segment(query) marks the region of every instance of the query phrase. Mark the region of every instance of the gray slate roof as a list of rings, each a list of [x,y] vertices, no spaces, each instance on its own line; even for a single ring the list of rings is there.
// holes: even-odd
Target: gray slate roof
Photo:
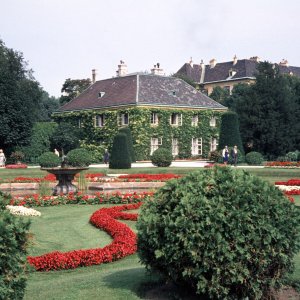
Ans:
[[[242,59],[237,61],[237,63],[233,66],[233,61],[218,63],[212,69],[209,65],[205,65],[205,72],[204,78],[202,83],[216,82],[221,81],[242,79],[249,78],[255,79],[255,77],[257,62],[253,60],[249,59]],[[200,83],[200,78],[202,69],[200,64],[195,64],[185,63],[177,72],[178,74],[182,74],[190,78],[195,82]],[[300,67],[284,66],[278,65],[281,74],[290,74],[291,71],[295,76],[300,76]],[[234,76],[230,77],[229,73],[230,69],[236,72]]]
[[[112,78],[98,81],[93,84],[77,97],[67,103],[58,110],[58,112],[75,111],[93,109],[113,108],[131,105],[139,106],[162,106],[194,108],[217,109],[225,109],[227,108],[200,92],[179,78],[145,74],[133,74],[125,76]],[[103,94],[99,98],[99,93]]]

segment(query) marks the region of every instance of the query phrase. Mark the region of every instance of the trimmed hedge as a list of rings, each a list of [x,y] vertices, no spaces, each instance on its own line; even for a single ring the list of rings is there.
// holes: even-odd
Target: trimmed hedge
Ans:
[[[27,280],[25,273],[27,236],[30,224],[28,220],[24,221],[24,219],[15,216],[11,214],[4,208],[8,204],[8,200],[4,194],[0,191],[0,241],[1,239],[0,248],[0,299],[23,299]]]
[[[111,154],[109,162],[109,168],[114,169],[126,169],[131,168],[131,159],[130,154],[128,148],[128,144],[127,135],[124,133],[118,133],[115,137],[113,143]]]
[[[129,127],[124,127],[119,130],[120,133],[125,133],[127,137],[128,149],[128,150],[130,154],[131,162],[136,162],[136,158],[133,146],[133,143],[131,131]]]
[[[300,219],[299,208],[289,201],[276,187],[265,181],[244,171],[225,167],[217,167],[192,173],[178,180],[171,180],[154,195],[154,200],[145,202],[143,206],[137,223],[138,237],[138,253],[142,262],[147,268],[159,272],[167,279],[181,286],[186,290],[191,290],[200,295],[205,295],[213,299],[261,299],[268,294],[271,287],[277,286],[282,283],[285,276],[293,272],[293,257],[300,249]]]
[[[74,149],[68,152],[68,153],[66,157],[66,161],[67,165],[74,167],[87,167],[90,165],[92,161],[92,157],[89,151],[85,149],[79,148],[78,149]]]
[[[55,167],[59,166],[61,164],[61,160],[55,153],[51,152],[45,152],[38,158],[38,162],[40,165],[40,166],[44,168]]]
[[[263,163],[264,159],[262,154],[258,152],[253,151],[248,153],[247,153],[245,157],[246,163],[248,163],[250,165],[261,165]]]
[[[171,165],[173,158],[171,151],[167,149],[161,147],[154,151],[151,157],[151,160],[152,164],[158,167],[168,167]]]

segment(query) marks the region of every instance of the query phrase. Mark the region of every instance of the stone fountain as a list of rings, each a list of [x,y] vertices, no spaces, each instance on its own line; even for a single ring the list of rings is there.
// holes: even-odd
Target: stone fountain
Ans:
[[[67,194],[71,192],[76,193],[78,190],[77,186],[72,183],[76,174],[81,172],[82,171],[89,169],[88,167],[75,167],[67,166],[65,162],[65,160],[62,161],[61,167],[57,167],[41,168],[41,170],[44,170],[50,173],[55,175],[57,180],[58,180],[58,184],[53,188],[53,194],[54,196],[62,194]]]

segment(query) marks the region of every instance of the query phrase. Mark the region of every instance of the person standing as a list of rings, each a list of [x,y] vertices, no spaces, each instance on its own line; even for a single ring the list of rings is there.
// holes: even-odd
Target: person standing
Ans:
[[[109,162],[109,156],[110,158],[108,150],[106,148],[104,154],[103,159],[105,164],[108,164]]]
[[[224,146],[226,147],[222,150],[223,163],[226,165],[227,165],[229,157],[229,153],[228,146]]]
[[[237,166],[238,156],[238,150],[236,144],[231,151],[232,163],[235,167]]]
[[[6,158],[4,153],[2,149],[0,149],[0,167],[5,167]]]

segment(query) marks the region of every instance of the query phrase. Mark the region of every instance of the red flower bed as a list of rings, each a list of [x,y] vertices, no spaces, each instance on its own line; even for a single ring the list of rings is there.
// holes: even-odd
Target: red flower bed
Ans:
[[[180,178],[181,177],[180,175],[172,174],[130,174],[126,175],[122,175],[117,178],[128,181],[137,181],[135,180],[144,181],[165,181],[176,178]]]
[[[264,165],[267,167],[300,167],[300,162],[284,162],[274,161],[272,162],[268,162]]]
[[[285,182],[283,181],[279,181],[275,182],[275,185],[279,185],[294,186],[300,186],[300,179],[291,179]]]
[[[27,165],[25,164],[9,164],[5,166],[5,168],[10,169],[14,169],[27,168]]]
[[[27,257],[27,261],[38,271],[44,271],[68,269],[73,269],[78,267],[94,265],[111,262],[132,254],[136,252],[137,248],[136,243],[136,235],[128,226],[115,220],[117,218],[122,219],[133,220],[137,220],[137,214],[128,214],[121,211],[125,210],[136,209],[140,207],[141,203],[125,205],[109,208],[102,208],[97,211],[91,216],[90,221],[96,227],[104,230],[113,237],[113,242],[103,248],[83,250],[76,250],[63,253],[56,251],[41,256],[33,257]]]
[[[42,178],[26,177],[20,176],[13,179],[13,182],[39,182],[37,183],[44,181],[49,181],[53,182],[56,181],[56,176],[53,174],[48,174]]]

